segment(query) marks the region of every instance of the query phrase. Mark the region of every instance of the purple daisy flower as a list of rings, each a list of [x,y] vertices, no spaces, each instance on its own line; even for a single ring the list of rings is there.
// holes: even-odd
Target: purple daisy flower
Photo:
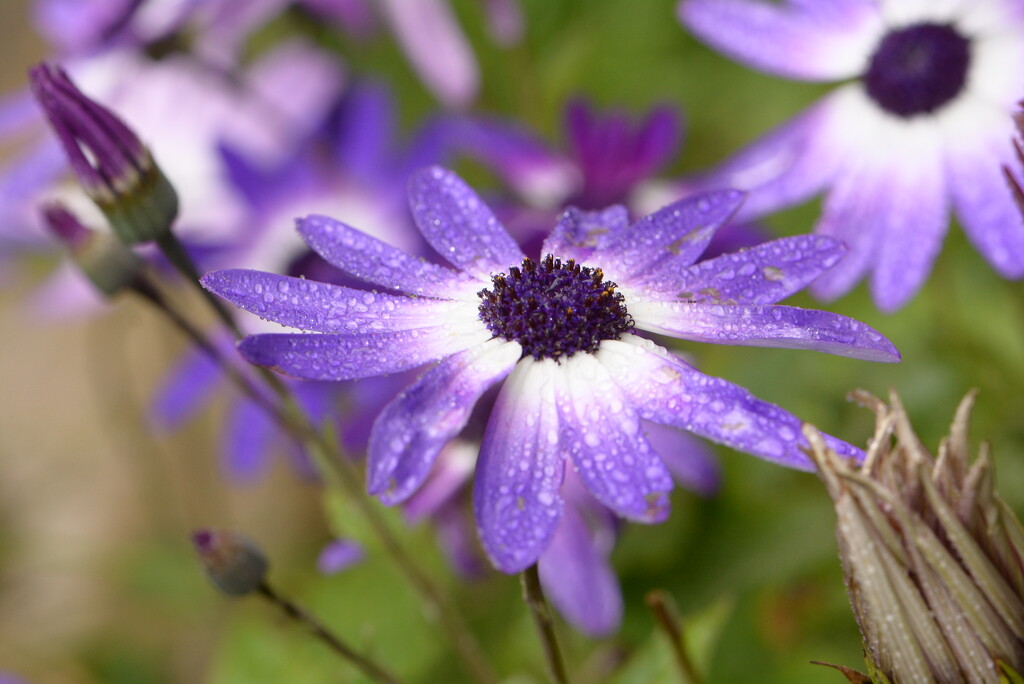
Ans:
[[[369,292],[256,271],[226,270],[206,275],[204,286],[241,307],[280,324],[322,334],[263,334],[244,339],[239,350],[250,362],[306,379],[352,380],[436,363],[384,409],[371,430],[367,465],[368,489],[390,505],[406,500],[424,482],[440,449],[466,425],[475,402],[489,388],[505,379],[486,427],[475,473],[474,508],[482,543],[492,562],[504,572],[516,572],[536,562],[553,537],[564,506],[560,490],[567,459],[591,494],[622,518],[655,523],[667,517],[671,476],[639,427],[641,419],[677,427],[783,465],[810,470],[798,418],[728,382],[702,374],[674,354],[634,333],[643,330],[696,341],[809,349],[875,361],[898,361],[898,351],[880,333],[857,321],[831,313],[774,305],[839,261],[844,246],[828,237],[800,236],[780,239],[750,250],[695,264],[716,229],[736,211],[744,194],[729,189],[682,200],[630,225],[625,207],[615,206],[597,213],[568,209],[545,242],[541,261],[529,260],[471,188],[451,172],[433,166],[414,175],[410,183],[410,208],[426,240],[458,270],[420,260],[328,217],[311,216],[299,221],[299,233],[327,262],[391,292]],[[832,438],[835,449],[855,457],[860,450]]]
[[[686,0],[679,5],[679,19],[706,43],[753,67],[778,76],[809,81],[855,80],[842,86],[795,119],[765,136],[700,180],[709,187],[733,186],[751,191],[744,215],[759,215],[801,202],[822,191],[828,191],[816,232],[845,241],[851,254],[811,287],[818,296],[830,299],[844,294],[869,273],[872,294],[880,309],[891,311],[903,306],[922,286],[942,245],[952,207],[977,250],[1006,278],[1024,277],[1024,229],[999,171],[1012,158],[1010,113],[1022,87],[1020,65],[1024,63],[1024,6],[1010,0],[824,0],[813,2],[793,0],[780,4],[748,0]]]

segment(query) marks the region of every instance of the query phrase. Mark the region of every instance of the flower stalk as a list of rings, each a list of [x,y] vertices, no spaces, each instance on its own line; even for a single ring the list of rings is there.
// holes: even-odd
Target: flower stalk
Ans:
[[[682,624],[672,597],[665,590],[657,589],[647,593],[645,600],[648,608],[654,616],[658,626],[665,634],[669,642],[677,667],[680,680],[684,684],[702,684],[703,680],[693,662],[686,648]]]
[[[542,644],[549,675],[555,684],[568,684],[569,680],[561,654],[554,626],[553,616],[543,592],[536,563],[526,569],[520,574],[524,601],[532,616],[537,632]]]
[[[854,399],[876,410],[877,428],[864,463],[860,467],[827,449],[813,427],[804,427],[818,471],[834,502],[838,519],[837,534],[848,592],[862,636],[872,682],[992,682],[1008,672],[1018,673],[1024,669],[1024,530],[1013,512],[997,494],[990,447],[983,443],[975,460],[970,460],[967,424],[976,393],[970,392],[959,405],[949,434],[934,458],[918,440],[897,394],[892,393],[888,404],[860,391]]]

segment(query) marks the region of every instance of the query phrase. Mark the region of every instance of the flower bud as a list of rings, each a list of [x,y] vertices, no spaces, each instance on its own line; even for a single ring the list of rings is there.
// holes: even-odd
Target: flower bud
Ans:
[[[861,467],[829,450],[818,433],[808,425],[805,429],[819,473],[834,501],[838,519],[837,534],[847,587],[861,633],[872,682],[994,682],[1024,670],[1024,528],[997,493],[989,448],[983,445],[977,458],[970,462],[967,425],[974,398],[973,391],[961,403],[948,436],[934,458],[917,439],[897,395],[892,394],[889,406],[863,392],[855,396],[877,412],[876,433]]]
[[[30,70],[30,80],[33,92],[67,153],[72,168],[86,193],[104,213],[118,237],[128,245],[154,240],[169,232],[178,210],[177,194],[136,134],[109,110],[85,96],[59,67],[40,64]]]
[[[231,596],[241,596],[257,590],[262,586],[268,567],[268,561],[260,549],[248,538],[231,531],[200,530],[193,533],[192,540],[199,557],[210,579],[220,591]]]
[[[104,296],[111,297],[136,283],[145,263],[135,253],[112,234],[91,230],[83,225],[73,214],[60,204],[53,203],[42,208],[44,222],[51,232],[69,248],[72,258],[81,271]]]

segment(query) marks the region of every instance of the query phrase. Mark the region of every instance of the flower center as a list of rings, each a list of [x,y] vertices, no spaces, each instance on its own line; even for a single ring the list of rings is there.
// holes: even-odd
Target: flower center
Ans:
[[[616,284],[604,280],[603,270],[581,266],[571,259],[565,262],[548,254],[539,264],[529,258],[524,259],[521,267],[511,267],[507,274],[495,275],[492,279],[493,286],[478,293],[482,301],[479,307],[480,318],[495,336],[520,343],[523,348],[523,356],[532,355],[536,360],[572,355],[578,352],[594,353],[603,340],[616,339],[633,328],[633,321],[625,308],[623,295],[615,291]]]
[[[885,110],[902,117],[909,117],[934,111],[956,97],[965,85],[970,58],[970,42],[949,24],[921,23],[889,33],[881,42],[874,54],[864,79],[868,94]]]

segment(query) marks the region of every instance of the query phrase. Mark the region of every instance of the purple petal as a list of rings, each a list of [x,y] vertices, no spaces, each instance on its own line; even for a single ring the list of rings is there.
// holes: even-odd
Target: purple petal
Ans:
[[[303,40],[293,39],[278,43],[272,48],[263,52],[244,75],[245,83],[252,95],[273,106],[273,115],[281,120],[280,130],[285,143],[280,155],[284,156],[321,125],[340,97],[344,86],[345,77],[342,67],[334,54],[324,51]]]
[[[652,271],[639,282],[650,291],[662,293],[671,298],[707,302],[754,304],[772,304],[802,289],[822,273],[837,263],[847,253],[843,243],[824,236],[801,235],[774,240],[749,249],[700,262],[681,271],[665,267]]]
[[[884,29],[879,10],[871,2],[843,3],[843,12],[801,12],[783,5],[764,1],[730,0],[686,0],[678,5],[679,19],[703,41],[734,59],[755,68],[775,75],[799,80],[824,81],[851,78],[865,72],[871,54]]]
[[[361,545],[354,541],[343,539],[339,539],[331,542],[324,547],[317,559],[317,567],[319,572],[323,574],[334,574],[344,570],[362,561],[365,556],[365,551]]]
[[[461,303],[371,292],[299,278],[243,269],[228,269],[207,274],[200,280],[205,288],[240,307],[265,319],[287,326],[316,332],[339,333],[383,332],[428,327],[438,323],[459,307]]]
[[[858,86],[848,86],[831,93],[790,122],[779,127],[737,153],[711,172],[698,178],[695,185],[702,188],[730,187],[749,191],[749,196],[737,213],[736,221],[749,220],[807,200],[839,176],[845,161],[857,148],[869,142],[851,135],[865,127],[864,121],[877,118],[877,111],[873,111]]]
[[[584,520],[574,508],[567,506],[552,541],[538,561],[538,570],[545,593],[562,616],[581,632],[593,637],[607,636],[617,630],[622,618],[623,602],[618,580],[606,557],[596,550]]]
[[[309,246],[332,265],[363,280],[411,294],[449,298],[460,291],[460,284],[467,280],[460,274],[444,267],[432,264],[404,252],[345,224],[325,216],[311,215],[297,222],[299,233]]]
[[[828,312],[778,305],[758,305],[750,306],[679,302],[630,301],[628,306],[638,328],[683,339],[720,344],[804,349],[864,360],[883,362],[896,362],[900,360],[899,352],[885,337],[870,327],[854,319]]]
[[[521,357],[521,347],[503,340],[493,339],[472,349],[450,356],[428,371],[386,407],[375,422],[370,436],[367,469],[368,491],[379,496],[385,504],[391,505],[402,502],[422,485],[442,447],[463,429],[479,397],[490,387],[505,377]]]
[[[395,104],[389,90],[384,85],[367,83],[356,83],[348,91],[342,105],[336,130],[335,154],[341,165],[349,174],[367,184],[385,182],[384,162],[389,159],[395,137],[396,126],[394,120]]]
[[[1007,142],[1013,135],[1011,118],[1002,112],[984,111],[980,109],[946,121],[945,139],[949,150],[946,166],[954,205],[966,233],[979,252],[1006,278],[1024,277],[1024,224],[1001,173],[1002,164],[1016,168],[1013,146]]]
[[[424,483],[403,503],[403,512],[407,522],[416,523],[425,517],[435,515],[448,505],[453,503],[467,484],[475,468],[479,447],[477,443],[460,440],[453,440],[443,447],[432,470]]]
[[[251,363],[271,368],[294,377],[312,380],[347,380],[397,372],[422,365],[489,340],[490,333],[484,329],[477,335],[453,337],[447,324],[434,327],[387,333],[363,333],[351,335],[323,334],[264,334],[247,337],[239,345],[239,352]]]
[[[816,232],[830,236],[843,242],[849,250],[843,260],[812,283],[810,289],[815,296],[827,300],[831,300],[849,291],[868,271],[874,263],[885,236],[883,231],[886,219],[888,190],[884,182],[886,175],[877,164],[861,164],[856,165],[839,175],[824,202],[822,216],[816,227]]]
[[[432,521],[441,547],[456,573],[462,578],[472,579],[482,577],[488,570],[487,563],[477,541],[470,511],[458,501],[454,501],[435,514]]]
[[[500,119],[477,116],[443,120],[441,128],[449,141],[449,145],[460,153],[481,161],[496,173],[518,193],[527,198],[530,204],[542,207],[560,205],[564,199],[578,184],[578,173],[573,163],[561,154],[554,151],[532,131],[521,124]]]
[[[542,255],[550,254],[566,259],[574,259],[580,262],[587,260],[597,251],[604,250],[630,228],[628,212],[625,206],[615,205],[601,211],[587,212],[572,206],[560,214],[555,227],[545,240],[542,249]]]
[[[719,190],[693,195],[669,205],[639,220],[630,230],[620,234],[619,239],[605,249],[593,255],[592,261],[603,269],[621,286],[646,275],[650,270],[671,264],[681,268],[693,264],[704,250],[717,229],[729,219],[743,201],[744,193],[734,190]]]
[[[559,448],[556,400],[551,375],[556,372],[556,362],[549,360],[538,362],[528,359],[517,365],[500,392],[482,442],[473,491],[474,510],[483,547],[494,565],[503,572],[516,573],[534,563],[550,543],[562,512],[563,502],[559,491],[564,476],[564,461]]]
[[[669,512],[668,492],[672,490],[672,480],[667,470],[644,436],[635,409],[627,403],[609,374],[592,354],[578,354],[563,361],[559,369],[560,380],[558,394],[561,449],[571,458],[576,473],[589,491],[603,504],[621,516],[638,522],[652,523],[665,521]]]
[[[811,470],[815,467],[803,451],[808,445],[801,433],[802,422],[795,416],[777,406],[756,398],[743,388],[721,379],[702,374],[664,349],[647,340],[628,335],[619,341],[604,341],[596,354],[623,392],[638,409],[645,420],[681,428],[710,440],[788,467]],[[862,458],[864,454],[858,449],[831,436],[825,439],[839,454]]]
[[[410,206],[415,220],[426,239],[440,255],[464,271],[484,280],[489,280],[492,274],[505,272],[510,267],[521,263],[524,256],[518,245],[501,225],[487,206],[468,185],[453,173],[439,167],[431,167],[413,175],[409,185]]]
[[[193,346],[166,376],[153,402],[150,413],[154,422],[160,429],[175,429],[205,406],[212,397],[212,392],[223,378],[220,366],[204,351]]]
[[[648,440],[677,483],[703,496],[711,496],[719,489],[721,478],[721,471],[716,457],[705,443],[679,429],[645,421],[642,425]]]
[[[939,131],[929,121],[911,127],[903,126],[899,137],[886,146],[887,164],[875,188],[884,190],[884,194],[874,198],[862,198],[865,203],[877,202],[883,207],[884,215],[876,228],[880,233],[877,261],[871,280],[872,297],[882,311],[891,312],[905,304],[923,285],[941,248],[950,220],[947,198],[948,189],[942,155],[942,141]],[[1000,181],[997,171],[992,174],[994,180]]]
[[[266,470],[269,463],[269,449],[278,430],[275,424],[262,408],[248,399],[240,399],[229,416],[223,439],[222,467],[227,478],[233,482],[249,484],[257,480]]]
[[[382,0],[383,10],[393,29],[400,45],[426,85],[449,107],[462,107],[468,105],[475,97],[479,84],[479,74],[475,58],[447,0]]]

